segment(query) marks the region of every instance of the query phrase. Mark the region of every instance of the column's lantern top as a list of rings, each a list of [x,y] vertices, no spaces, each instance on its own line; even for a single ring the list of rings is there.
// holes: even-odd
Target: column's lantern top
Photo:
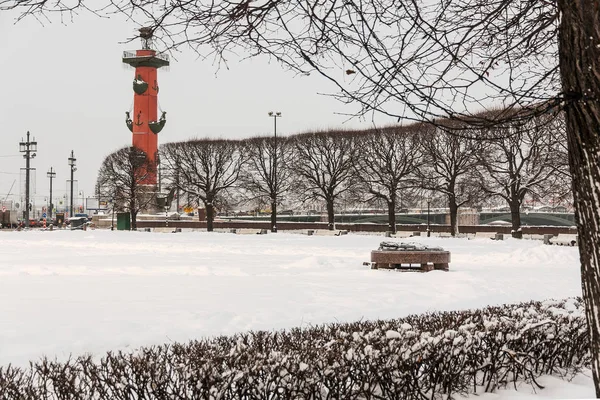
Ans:
[[[139,29],[139,36],[142,40],[143,49],[148,50],[152,49],[152,47],[153,31],[151,27],[143,27]]]

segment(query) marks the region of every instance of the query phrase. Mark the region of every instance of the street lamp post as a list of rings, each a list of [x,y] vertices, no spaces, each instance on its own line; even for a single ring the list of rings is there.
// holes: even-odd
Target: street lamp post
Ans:
[[[114,196],[111,200],[112,206],[112,210],[111,227],[111,231],[115,230],[114,229],[114,223],[115,205],[115,201]]]
[[[53,201],[53,180],[56,176],[56,172],[54,172],[52,167],[51,166],[50,171],[47,172],[47,176],[50,180],[50,203],[48,209],[48,217],[50,221],[52,221]]]
[[[432,200],[431,197],[427,197],[427,237],[430,237],[431,232],[430,229],[430,205]]]
[[[74,172],[78,169],[74,166],[76,166],[76,159],[74,156],[74,152],[72,149],[71,154],[71,155],[68,159],[68,164],[70,167],[71,171],[70,194],[69,216],[73,218],[73,200],[74,192],[73,194],[74,176]]]
[[[282,117],[282,112],[275,112],[271,111],[267,114],[274,119],[274,144],[273,167],[273,178],[274,184],[273,191],[272,195],[273,195],[271,207],[272,208],[271,223],[271,230],[273,233],[277,232],[276,221],[277,196],[278,192],[278,187],[277,166],[278,162],[277,155],[278,157],[277,134],[277,118]]]
[[[19,144],[19,151],[24,154],[23,156],[26,160],[26,186],[25,213],[24,217],[25,221],[25,227],[29,226],[30,197],[30,160],[36,156],[37,148],[37,143],[34,137],[34,141],[30,141],[30,133],[28,130],[27,135],[27,141],[22,140]]]

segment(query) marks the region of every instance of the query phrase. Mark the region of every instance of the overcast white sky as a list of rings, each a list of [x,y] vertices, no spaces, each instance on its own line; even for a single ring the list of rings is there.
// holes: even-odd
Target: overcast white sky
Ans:
[[[0,36],[1,40],[0,67],[2,78],[0,101],[0,124],[2,131],[0,150],[0,201],[4,199],[15,179],[13,194],[19,194],[19,169],[26,165],[19,152],[18,143],[29,129],[39,143],[37,155],[31,166],[37,168],[36,203],[39,207],[48,195],[49,185],[46,173],[52,165],[57,173],[54,187],[55,199],[64,195],[69,174],[68,159],[71,149],[75,151],[77,170],[75,178],[87,197],[92,195],[98,169],[104,157],[111,152],[131,143],[131,134],[124,123],[125,113],[132,107],[133,93],[132,88],[133,70],[124,68],[121,59],[122,50],[134,50],[140,47],[139,40],[125,44],[121,43],[136,34],[137,25],[118,18],[103,19],[90,15],[79,15],[73,23],[62,24],[57,19],[43,25],[32,18],[14,24],[16,14],[0,11]],[[273,134],[273,120],[266,115],[269,110],[280,111],[284,114],[278,121],[278,134],[292,134],[308,130],[338,127],[351,128],[366,128],[373,125],[372,119],[347,121],[347,117],[334,114],[352,112],[351,108],[318,93],[332,92],[333,88],[322,78],[298,76],[265,59],[231,61],[229,70],[219,70],[209,62],[199,60],[193,52],[176,54],[169,71],[159,70],[160,107],[167,112],[168,122],[159,137],[159,143],[183,140],[194,137],[210,137],[239,138],[260,134]],[[378,116],[377,125],[392,123],[391,119]]]

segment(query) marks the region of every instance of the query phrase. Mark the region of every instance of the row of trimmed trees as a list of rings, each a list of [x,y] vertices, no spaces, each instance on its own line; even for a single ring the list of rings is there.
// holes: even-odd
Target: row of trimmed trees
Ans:
[[[320,203],[326,206],[329,229],[335,229],[335,207],[341,204],[384,206],[388,209],[389,231],[396,232],[396,213],[400,208],[417,204],[424,197],[435,196],[436,203],[449,209],[452,234],[458,233],[458,211],[460,207],[483,205],[491,199],[503,199],[512,214],[513,236],[520,237],[520,211],[525,199],[568,198],[570,191],[564,123],[560,116],[548,114],[533,119],[479,129],[471,127],[452,133],[431,124],[418,124],[360,131],[325,131],[304,133],[287,137],[255,137],[243,140],[199,139],[163,144],[160,150],[161,169],[164,185],[175,189],[206,209],[207,227],[211,231],[217,208],[230,208],[250,203],[270,205],[272,230],[276,231],[277,208],[284,198],[306,203]],[[143,189],[144,174],[136,174],[135,160],[140,160],[138,149],[124,148],[106,158],[99,173],[99,182],[103,194],[117,199],[117,204],[135,214],[148,205],[148,191]],[[117,159],[124,159],[122,171],[130,179],[114,179]],[[145,164],[139,171],[147,171],[150,167]]]

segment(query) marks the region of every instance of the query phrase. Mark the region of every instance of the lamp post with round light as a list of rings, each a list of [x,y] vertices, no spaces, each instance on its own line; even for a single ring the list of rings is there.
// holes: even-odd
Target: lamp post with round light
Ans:
[[[53,180],[56,176],[56,172],[55,171],[54,172],[52,167],[51,166],[50,171],[47,172],[47,176],[50,180],[50,198],[48,210],[48,219],[52,222],[53,202]]]
[[[273,177],[272,202],[271,206],[272,210],[271,217],[271,232],[277,232],[276,221],[277,198],[278,190],[277,166],[278,162],[277,130],[277,118],[282,117],[282,112],[277,112],[271,111],[267,114],[274,119],[274,144],[273,167]]]

